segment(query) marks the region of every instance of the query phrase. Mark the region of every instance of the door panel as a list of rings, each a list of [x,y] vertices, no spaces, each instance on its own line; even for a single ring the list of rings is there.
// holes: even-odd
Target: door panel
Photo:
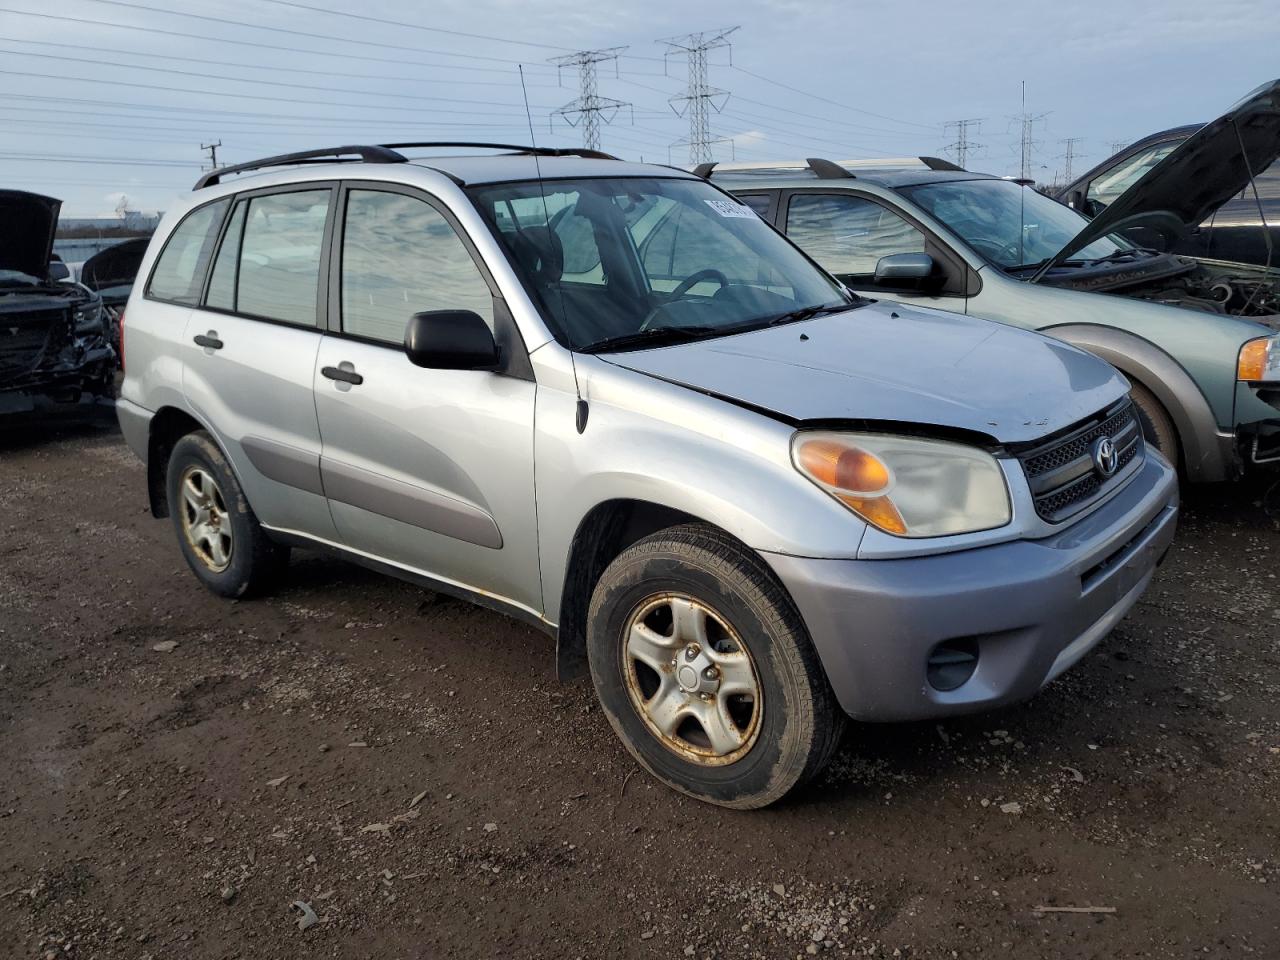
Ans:
[[[321,336],[318,330],[306,330],[196,309],[187,324],[188,338],[185,348],[184,392],[197,415],[211,428],[230,461],[258,518],[267,525],[333,540],[337,534],[319,483],[320,438],[312,387]],[[222,346],[217,349],[197,345],[193,338],[212,335]]]
[[[330,264],[330,335],[324,338],[314,364],[315,401],[322,439],[321,473],[340,543],[361,553],[516,603],[539,615],[542,609],[534,496],[533,432],[535,385],[531,380],[484,371],[423,369],[410,363],[403,349],[404,332],[413,313],[431,310],[472,309],[494,328],[496,288],[442,206],[417,190],[356,184],[343,191]]]
[[[412,365],[400,349],[326,336],[315,364],[315,398],[323,437],[322,476],[341,543],[353,549],[541,611],[533,489],[533,416],[535,385],[527,381],[483,372],[421,369]],[[320,370],[346,364],[364,379],[357,385],[325,378]]]

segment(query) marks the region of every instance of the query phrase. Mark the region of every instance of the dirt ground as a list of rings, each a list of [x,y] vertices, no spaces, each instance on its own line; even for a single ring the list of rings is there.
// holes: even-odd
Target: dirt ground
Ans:
[[[556,685],[550,638],[505,618],[323,557],[296,553],[287,583],[272,599],[229,603],[203,591],[181,561],[170,524],[148,516],[142,473],[108,418],[0,433],[0,957],[719,958],[842,956],[973,958],[1280,957],[1280,597],[1276,577],[1280,530],[1269,514],[1265,482],[1191,491],[1177,546],[1137,610],[1082,664],[1027,705],[941,724],[853,727],[828,775],[784,804],[756,813],[728,813],[679,797],[636,770],[595,705],[588,681]],[[1040,906],[1114,907],[1114,913],[1041,913]],[[300,930],[294,900],[307,903],[319,922]]]

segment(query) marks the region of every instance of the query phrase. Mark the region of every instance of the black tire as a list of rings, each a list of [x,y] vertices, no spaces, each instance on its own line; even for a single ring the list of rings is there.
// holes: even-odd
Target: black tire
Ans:
[[[817,774],[830,761],[846,723],[796,609],[762,560],[728,535],[706,525],[690,524],[664,530],[634,543],[610,564],[595,587],[588,614],[587,637],[589,660],[596,691],[612,726],[630,752],[653,775],[679,792],[725,807],[746,809],[767,806]],[[629,690],[628,661],[622,647],[632,619],[657,597],[679,594],[710,610],[736,633],[751,659],[763,703],[754,737],[733,760],[714,765],[689,759],[663,741],[642,715]]]
[[[1168,461],[1176,467],[1180,465],[1180,452],[1178,436],[1172,421],[1164,407],[1149,389],[1136,382],[1131,382],[1130,396],[1136,408],[1138,417],[1146,442],[1157,449]]]
[[[276,583],[288,560],[289,548],[272,541],[261,527],[225,457],[206,431],[198,431],[183,436],[172,448],[166,478],[168,508],[183,555],[195,575],[209,590],[224,597],[239,598],[263,593]],[[209,539],[198,544],[188,532],[196,514],[184,497],[183,486],[189,477],[211,478],[216,487],[210,489],[206,482],[203,487],[214,504],[217,523],[230,534],[222,538],[224,557],[209,549]]]

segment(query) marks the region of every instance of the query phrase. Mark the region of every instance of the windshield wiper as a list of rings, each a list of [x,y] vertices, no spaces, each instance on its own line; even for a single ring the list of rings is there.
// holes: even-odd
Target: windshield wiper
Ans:
[[[647,329],[605,338],[578,348],[579,353],[596,353],[633,348],[653,347],[688,342],[699,339],[721,335],[726,331],[722,328],[692,325],[675,325]]]
[[[1136,248],[1117,250],[1111,254],[1093,259],[1089,261],[1090,265],[1116,262],[1128,258],[1136,258],[1140,256],[1144,257],[1156,255],[1159,252],[1146,248]]]
[[[867,301],[850,303],[819,305],[801,308],[778,315],[770,319],[764,326],[776,326],[810,319],[823,315],[842,312],[863,305]]]

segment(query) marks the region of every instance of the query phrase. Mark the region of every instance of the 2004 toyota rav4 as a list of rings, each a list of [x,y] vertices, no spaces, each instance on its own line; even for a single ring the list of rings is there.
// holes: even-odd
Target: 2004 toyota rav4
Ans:
[[[1027,698],[1081,658],[1136,602],[1173,537],[1177,507],[1174,471],[1143,444],[1122,377],[1104,362],[1063,343],[985,320],[855,298],[739,202],[700,179],[666,168],[547,151],[406,160],[406,144],[308,152],[231,169],[241,173],[310,160],[310,164],[220,183],[228,169],[207,175],[158,231],[127,306],[120,425],[146,465],[153,513],[171,516],[189,566],[213,592],[235,597],[265,586],[293,546],[318,547],[533,621],[556,635],[562,675],[586,663],[613,728],[643,766],[676,789],[731,807],[764,806],[823,768],[845,719],[896,720],[955,714]]]

